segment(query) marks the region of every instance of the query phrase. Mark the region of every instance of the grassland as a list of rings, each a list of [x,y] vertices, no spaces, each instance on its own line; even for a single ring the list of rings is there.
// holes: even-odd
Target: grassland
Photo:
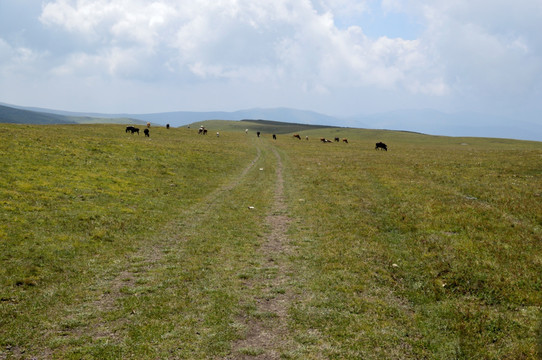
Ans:
[[[270,349],[245,342],[257,326],[261,334],[285,331],[271,353],[285,359],[536,359],[539,353],[542,295],[542,143],[511,140],[433,137],[412,133],[350,129],[318,129],[301,131],[311,140],[297,140],[288,135],[257,138],[246,123],[206,123],[212,135],[198,136],[195,129],[151,129],[151,138],[127,134],[120,125],[2,126],[0,172],[0,359],[47,358],[77,359],[206,358],[266,358]],[[290,225],[281,240],[288,251],[273,253],[263,245],[277,229],[267,220],[275,211],[278,168],[284,178],[284,213]],[[315,138],[349,137],[349,143],[322,144]],[[262,305],[279,299],[287,317]],[[389,152],[374,151],[376,140],[388,143]]]

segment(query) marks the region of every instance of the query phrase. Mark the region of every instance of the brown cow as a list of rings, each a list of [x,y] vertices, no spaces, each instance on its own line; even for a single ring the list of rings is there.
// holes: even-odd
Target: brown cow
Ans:
[[[348,142],[347,138],[343,138],[342,140],[344,143],[348,143]]]
[[[299,138],[297,139],[301,140],[301,138],[299,134],[294,134],[293,137],[295,138]]]

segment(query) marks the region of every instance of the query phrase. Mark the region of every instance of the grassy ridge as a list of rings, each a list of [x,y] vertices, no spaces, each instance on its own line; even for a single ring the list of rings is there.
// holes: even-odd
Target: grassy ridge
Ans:
[[[297,124],[272,121],[260,120],[224,121],[226,120],[207,120],[191,124],[192,127],[206,126],[206,128],[211,129],[214,134],[217,131],[230,131],[235,132],[244,131],[247,129],[253,134],[259,131],[263,134],[289,134],[295,132],[326,129],[335,129],[329,126],[315,125]]]
[[[257,313],[256,303],[265,299],[266,280],[274,275],[257,248],[270,231],[264,220],[272,205],[276,160],[272,147],[281,154],[292,227],[288,233],[295,249],[290,261],[289,285],[297,295],[290,308],[290,346],[280,350],[283,358],[313,359],[326,358],[440,358],[536,359],[537,330],[541,320],[542,210],[542,147],[541,143],[490,139],[432,137],[419,134],[347,129],[296,130],[312,139],[299,141],[286,134],[273,141],[268,134],[258,140],[252,132],[244,135],[245,123],[220,123],[207,125],[212,135],[198,136],[195,128],[151,128],[151,137],[126,134],[120,125],[2,126],[5,141],[1,142],[0,176],[0,358],[211,358],[231,355],[232,345],[249,331],[240,316],[258,319],[273,315]],[[321,144],[316,138],[348,137],[350,143]],[[391,151],[383,152],[373,150],[375,141],[387,142]],[[261,286],[245,287],[246,280],[261,281]],[[245,349],[247,355],[260,349]]]

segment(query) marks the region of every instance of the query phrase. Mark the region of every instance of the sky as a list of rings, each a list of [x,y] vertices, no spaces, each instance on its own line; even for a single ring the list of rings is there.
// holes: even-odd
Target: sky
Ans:
[[[315,111],[334,116],[346,116],[407,109],[434,109],[445,112],[473,111],[542,123],[542,0],[172,0],[0,0],[0,102],[23,106],[32,106],[71,111],[111,113],[145,113],[175,111],[233,111],[242,109],[284,107]]]

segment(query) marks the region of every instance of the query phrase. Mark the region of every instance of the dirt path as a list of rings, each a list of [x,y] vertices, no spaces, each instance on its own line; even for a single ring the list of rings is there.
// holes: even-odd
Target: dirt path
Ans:
[[[271,212],[266,216],[266,222],[269,228],[269,232],[265,240],[261,245],[260,252],[264,260],[263,268],[263,274],[274,274],[268,278],[255,278],[246,285],[250,287],[263,287],[262,294],[255,299],[257,308],[255,312],[258,316],[243,315],[242,320],[247,327],[247,334],[245,339],[234,344],[232,354],[228,359],[280,359],[282,351],[287,350],[289,340],[287,335],[288,315],[288,309],[293,300],[292,292],[289,288],[287,256],[290,251],[289,241],[287,231],[290,221],[286,213],[287,208],[284,197],[284,182],[282,174],[283,168],[282,161],[278,152],[273,148],[273,152],[277,159],[275,196]]]
[[[284,193],[283,166],[280,155],[275,149],[270,148],[276,159],[276,178],[273,201],[270,212],[266,215],[265,220],[268,231],[259,251],[263,260],[261,267],[261,275],[247,280],[248,293],[256,294],[253,299],[247,300],[255,303],[256,309],[245,314],[238,320],[246,326],[246,337],[232,345],[232,352],[226,359],[279,359],[284,352],[293,347],[288,336],[288,311],[294,298],[289,281],[289,273],[288,256],[290,249],[287,231],[290,221],[286,213],[287,208]],[[96,316],[98,321],[90,321],[87,326],[81,326],[70,330],[70,336],[77,338],[84,336],[97,339],[104,338],[119,341],[123,334],[117,332],[124,320],[107,320],[106,313],[114,312],[120,304],[119,300],[125,295],[121,289],[135,287],[141,275],[161,266],[165,251],[190,233],[197,231],[197,225],[213,212],[220,202],[220,198],[243,182],[246,176],[262,156],[261,148],[257,145],[257,155],[239,174],[236,178],[211,192],[202,200],[187,209],[184,216],[165,225],[162,233],[151,246],[143,247],[128,256],[128,261],[119,262],[119,268],[109,272],[109,276],[99,279],[95,285],[98,297],[90,303],[86,302],[68,312],[77,314],[82,308],[92,307],[100,315]],[[126,263],[138,265],[126,267]]]
[[[95,299],[90,305],[97,313],[103,314],[114,311],[118,306],[118,300],[126,295],[122,293],[122,288],[134,288],[139,277],[157,267],[161,266],[160,262],[168,248],[178,241],[182,241],[186,234],[195,231],[200,223],[208,216],[219,203],[217,199],[236,187],[242,182],[246,175],[254,166],[261,156],[261,150],[258,146],[256,156],[234,179],[211,192],[204,199],[187,209],[181,221],[175,220],[168,223],[164,226],[161,236],[150,246],[143,246],[134,253],[127,255],[128,261],[121,262],[118,269],[113,269],[109,274],[99,278],[93,286],[98,288],[99,298]],[[87,326],[78,327],[71,330],[71,335],[77,337],[85,335],[95,338],[102,338],[115,339],[119,336],[114,329],[120,326],[113,321],[100,320],[96,323],[91,323]],[[77,314],[85,307],[89,306],[88,303],[78,304],[79,308],[68,310],[69,313]],[[127,267],[126,264],[137,264]],[[103,315],[98,318],[108,318]]]

